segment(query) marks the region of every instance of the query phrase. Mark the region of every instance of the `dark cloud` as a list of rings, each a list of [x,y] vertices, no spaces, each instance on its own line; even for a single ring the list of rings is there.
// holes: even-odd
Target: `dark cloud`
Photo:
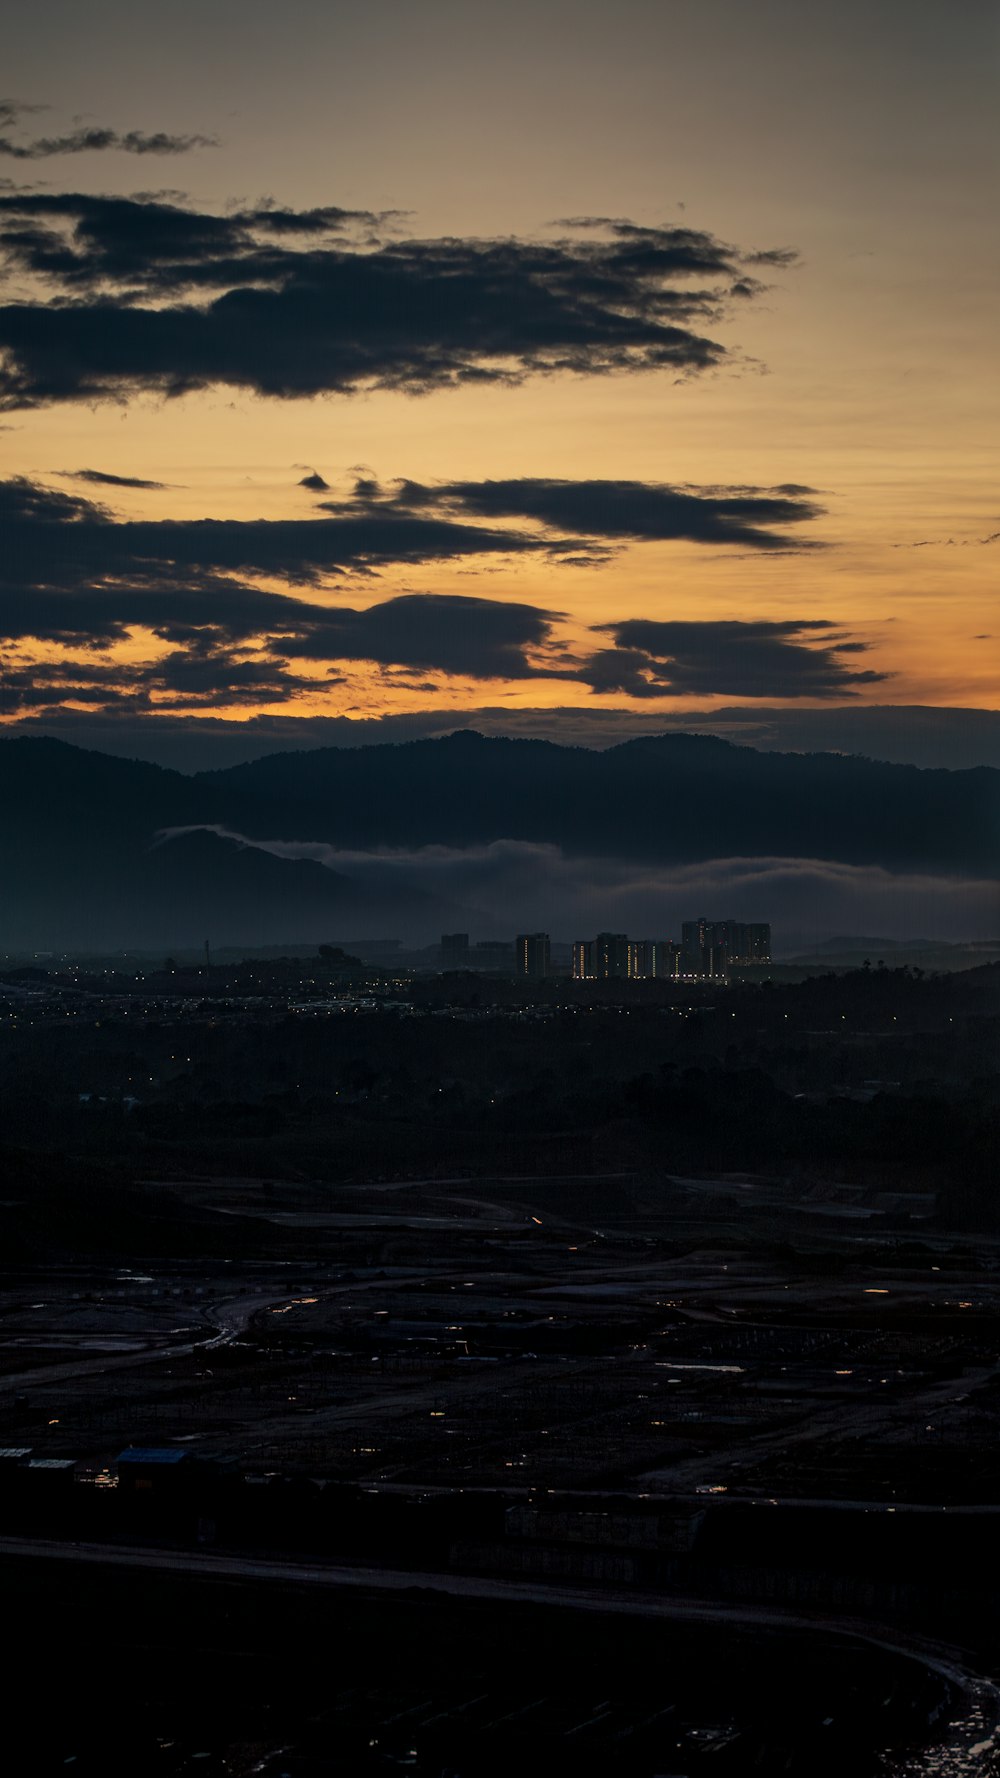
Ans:
[[[0,136],[0,154],[20,161],[32,161],[56,156],[113,150],[134,155],[166,156],[184,154],[196,149],[218,147],[218,139],[201,135],[173,135],[163,132],[148,133],[137,131],[122,133],[108,128],[90,127],[75,130],[61,136],[38,138],[28,143],[19,143],[6,136]]]
[[[44,296],[0,307],[0,405],[13,409],[67,400],[123,399],[140,388],[171,396],[220,384],[268,396],[292,397],[384,387],[416,392],[473,382],[519,382],[531,374],[665,370],[685,376],[723,363],[728,350],[702,331],[718,322],[734,294],[753,297],[761,287],[744,275],[747,263],[783,265],[783,257],[741,254],[702,231],[668,226],[639,230],[626,223],[589,224],[555,240],[385,239],[371,234],[385,218],[329,207],[300,212],[264,206],[221,214],[199,212],[159,198],[121,198],[11,191],[0,198],[0,240],[10,266],[39,280]]]
[[[766,549],[787,549],[789,540],[774,529],[814,518],[822,512],[810,488],[788,483],[780,487],[696,488],[627,480],[569,480],[553,478],[521,478],[504,480],[426,485],[403,480],[382,495],[382,504],[391,503],[407,510],[431,509],[482,518],[526,519],[581,535],[621,541],[686,540],[706,544],[731,544]],[[361,483],[362,497],[370,497],[371,482]]]
[[[44,588],[30,591],[0,588],[0,634],[9,641],[31,638],[73,646],[105,648],[128,637],[134,629],[146,629],[175,646],[193,646],[210,638],[214,644],[229,644],[296,626],[302,632],[325,619],[326,608],[218,577],[206,586],[162,579],[155,585],[102,586],[91,589]]]
[[[372,482],[359,484],[351,501],[325,504],[320,517],[274,520],[123,520],[84,496],[18,479],[0,483],[0,524],[5,542],[0,562],[0,635],[110,641],[135,624],[176,636],[212,628],[232,639],[279,630],[301,634],[326,621],[326,608],[289,600],[235,577],[269,576],[293,585],[317,586],[349,574],[369,575],[385,568],[481,558],[488,555],[533,553],[578,564],[597,561],[621,539],[626,507],[642,506],[647,492],[662,535],[686,530],[733,541],[732,524],[767,548],[770,525],[803,515],[791,496],[766,493],[681,495],[653,484],[575,483],[448,484],[436,492],[406,482],[386,495]],[[521,490],[497,496],[501,506],[519,507],[520,529],[488,524],[493,488]],[[590,526],[590,536],[569,537],[524,527],[524,519],[557,522],[561,514],[569,525]],[[157,485],[96,470],[71,472],[86,483],[112,487]],[[743,628],[743,660],[764,663],[764,638]],[[616,670],[639,669],[617,649]],[[774,661],[792,659],[795,650],[778,647]],[[635,635],[621,631],[619,644],[635,648]]]
[[[143,490],[164,490],[168,485],[158,481],[119,475],[92,469],[59,472],[63,477],[101,486],[137,488]]]
[[[384,667],[478,679],[569,676],[561,669],[530,658],[547,647],[555,614],[527,605],[434,594],[402,595],[361,610],[346,607],[326,608],[274,597],[255,618],[243,611],[241,623],[229,612],[196,630],[187,620],[183,601],[171,594],[165,607],[151,606],[145,620],[160,638],[178,646],[166,659],[138,668],[78,660],[51,665],[44,660],[5,675],[6,690],[72,683],[74,692],[64,692],[65,701],[79,700],[84,686],[88,702],[102,704],[105,686],[124,683],[173,690],[243,690],[259,703],[305,691],[319,692],[332,680],[296,677],[287,667],[290,659],[324,662],[370,662]],[[73,634],[66,628],[58,633],[50,611],[50,639],[107,647],[122,634],[106,616],[99,630]],[[240,642],[268,626],[267,659],[251,658]],[[281,605],[287,608],[286,631],[280,631]]]
[[[170,666],[174,688],[181,684],[183,650],[191,657],[192,687],[213,673],[220,688],[254,690],[261,702],[312,686],[288,672],[288,660],[364,660],[407,669],[476,677],[524,678],[543,670],[528,655],[549,645],[555,613],[530,605],[459,596],[411,594],[384,600],[363,610],[275,593],[228,571],[241,569],[309,580],[338,567],[432,558],[523,545],[505,534],[406,514],[364,514],[304,521],[235,523],[114,520],[105,510],[79,495],[16,482],[0,484],[0,518],[6,546],[0,561],[0,636],[17,643],[32,639],[100,651],[144,628],[178,651]],[[272,662],[272,673],[232,652],[262,643]],[[39,662],[38,685],[59,681]],[[107,679],[95,669],[89,682],[98,692]]]
[[[329,491],[330,484],[317,472],[313,471],[302,478],[297,485],[315,492]]]
[[[289,701],[300,693],[334,681],[300,678],[289,671],[287,662],[279,658],[260,659],[224,646],[199,650],[179,649],[154,662],[67,660],[6,666],[2,676],[2,695],[5,712],[84,705],[118,718],[150,716],[159,719],[172,712]]]
[[[850,696],[856,686],[882,681],[889,675],[872,670],[853,670],[839,657],[861,653],[867,645],[832,633],[838,628],[827,620],[662,622],[634,619],[599,627],[613,635],[615,647],[598,651],[579,671],[595,692],[621,692],[636,698],[724,695],[757,698],[824,698]]]
[[[0,239],[8,250],[8,264],[43,281],[57,299],[89,291],[122,292],[127,302],[143,289],[155,297],[200,288],[217,291],[258,282],[264,289],[280,283],[296,264],[308,262],[310,250],[301,244],[313,237],[328,237],[342,249],[342,236],[351,239],[356,252],[382,219],[373,212],[328,207],[295,213],[266,204],[216,213],[193,211],[161,193],[128,197],[7,191],[0,195]]]
[[[176,650],[167,659],[133,671],[133,687],[219,694],[218,701],[274,702],[306,691],[316,694],[327,681],[295,676],[288,662],[370,662],[405,684],[433,692],[434,684],[411,677],[432,672],[456,678],[519,681],[542,678],[582,682],[598,693],[620,692],[637,699],[725,693],[738,681],[741,696],[793,698],[850,696],[856,684],[885,678],[885,674],[852,672],[836,657],[861,646],[841,639],[822,640],[830,626],[821,623],[664,625],[622,624],[614,631],[656,632],[655,647],[668,655],[624,642],[579,661],[557,642],[553,631],[560,614],[532,605],[456,595],[404,594],[360,609],[311,603],[233,584],[217,587],[208,615],[202,596],[182,587],[154,589],[128,603],[132,625],[143,624]],[[51,640],[103,648],[128,633],[126,621],[108,592],[84,606],[60,593],[38,596],[24,621]],[[43,661],[33,669],[35,685],[58,683],[67,674],[76,689],[64,701],[80,700],[88,668],[78,660],[54,676]],[[110,672],[95,668],[86,701],[100,705]]]
[[[360,609],[275,591],[256,582],[262,575],[313,588],[344,573],[371,574],[385,567],[521,552],[592,560],[607,543],[489,525],[490,500],[480,510],[466,485],[449,484],[436,511],[407,483],[388,497],[367,483],[346,504],[326,503],[322,517],[279,521],[123,520],[83,495],[18,480],[0,484],[0,637],[21,645],[31,639],[97,652],[145,630],[173,649],[170,688],[136,672],[132,694],[181,689],[183,651],[192,658],[190,695],[272,702],[318,686],[299,679],[288,663],[365,661],[412,675],[432,673],[476,679],[558,678],[639,699],[722,694],[769,699],[843,697],[885,675],[852,669],[847,658],[863,648],[826,621],[660,623],[630,618],[599,627],[614,641],[581,657],[553,632],[560,614],[535,604],[425,592],[402,594]],[[578,492],[598,488],[608,495],[591,524],[605,523],[613,544],[615,513],[643,493],[642,484],[527,483],[494,485],[559,493],[550,518],[587,523]],[[781,520],[791,496],[745,491],[705,497],[721,505],[715,523],[724,527],[729,503]],[[100,702],[106,680],[95,672],[88,682],[77,664],[71,701]],[[500,506],[531,522],[549,516],[549,507],[505,493]],[[652,487],[654,509],[662,506],[661,530],[671,523],[673,491]],[[36,685],[50,689],[60,681],[39,662]],[[127,479],[81,470],[82,478],[129,486]]]
[[[329,517],[294,520],[244,520],[122,521],[111,527],[102,525],[100,543],[112,552],[108,565],[148,566],[153,573],[157,564],[170,564],[173,568],[274,575],[294,584],[315,583],[350,572],[362,572],[388,566],[411,565],[491,554],[560,553],[567,548],[565,540],[546,542],[522,533],[465,524],[444,518],[387,512],[345,511]]]
[[[124,132],[101,126],[81,126],[59,135],[38,137],[28,141],[19,141],[6,134],[0,134],[0,155],[19,161],[33,161],[61,155],[76,155],[82,153],[116,151],[138,156],[168,156],[184,154],[196,149],[218,147],[217,137],[198,134],[173,134],[160,131],[150,132],[136,130]],[[42,107],[21,105],[9,102],[0,102],[0,132],[19,126],[22,118],[37,113]]]
[[[308,689],[316,689],[316,680],[297,677],[287,671],[287,662],[278,658],[263,660],[248,657],[233,650],[212,649],[201,652],[182,648],[136,672],[133,683],[136,690],[168,696],[177,704],[255,704],[285,701]]]
[[[368,573],[391,565],[409,565],[502,552],[558,552],[561,545],[526,535],[406,512],[349,510],[338,516],[275,521],[121,520],[82,495],[14,479],[0,484],[0,525],[5,545],[0,557],[0,636],[109,642],[139,624],[179,641],[198,631],[216,631],[230,640],[277,630],[303,634],[332,615],[326,607],[272,593],[233,576],[265,575],[308,586],[348,573]]]
[[[550,644],[552,625],[558,614],[529,605],[454,595],[414,594],[400,596],[359,611],[337,607],[305,635],[275,637],[276,646],[290,656],[343,660],[363,660],[464,677],[518,679],[566,674],[556,667],[532,665],[527,655]]]

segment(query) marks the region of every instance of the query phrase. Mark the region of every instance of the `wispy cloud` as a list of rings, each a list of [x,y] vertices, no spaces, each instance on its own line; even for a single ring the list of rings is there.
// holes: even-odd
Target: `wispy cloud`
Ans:
[[[716,857],[664,868],[612,857],[569,854],[557,845],[504,839],[469,847],[438,845],[360,850],[313,842],[249,839],[222,826],[210,830],[283,859],[314,861],[374,891],[415,886],[437,898],[453,899],[481,910],[482,933],[545,926],[563,940],[603,928],[644,933],[652,937],[677,936],[682,921],[700,907],[739,911],[740,918],[771,920],[780,946],[806,942],[818,933],[876,931],[888,937],[981,938],[995,932],[997,893],[995,881],[925,872],[908,874],[880,867],[805,857]]]
[[[168,484],[153,480],[116,474],[92,469],[81,469],[73,471],[63,471],[57,472],[61,477],[84,482],[95,486],[129,488],[144,490],[164,490]]]
[[[199,134],[174,134],[162,131],[131,130],[124,132],[100,125],[78,125],[60,134],[39,136],[24,140],[7,133],[13,128],[20,131],[24,119],[37,113],[45,107],[21,105],[10,101],[0,101],[0,156],[23,162],[89,153],[115,151],[131,155],[160,157],[182,155],[194,150],[219,146],[217,137]]]

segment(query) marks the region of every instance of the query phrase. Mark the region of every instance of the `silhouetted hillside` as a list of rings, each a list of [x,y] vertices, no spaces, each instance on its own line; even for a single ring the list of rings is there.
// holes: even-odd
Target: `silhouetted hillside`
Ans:
[[[832,754],[766,754],[709,737],[678,735],[633,740],[603,753],[538,741],[487,738],[465,731],[443,739],[384,746],[280,754],[196,778],[228,824],[261,837],[327,839],[343,846],[446,844],[460,846],[504,837],[558,844],[571,851],[682,862],[714,857],[763,855],[819,858],[905,869],[924,868],[991,873],[1000,853],[1000,773],[987,767],[963,771],[928,770]]]
[[[505,839],[559,846],[566,854],[678,865],[714,858],[808,858],[899,870],[993,877],[1000,853],[1000,772],[928,770],[847,756],[762,753],[712,738],[678,735],[633,740],[604,752],[462,732],[440,740],[272,755],[250,764],[191,777],[144,763],[88,752],[48,739],[18,738],[3,746],[4,792],[0,822],[5,858],[0,946],[190,944],[208,932],[225,944],[336,936],[346,931],[409,930],[424,919],[427,937],[457,910],[398,880],[379,888],[377,868],[357,884],[314,861],[277,857],[220,836],[188,835],[156,844],[162,831],[204,824],[259,841],[324,842],[339,849],[467,848]]]
[[[425,909],[432,921],[437,913],[433,900],[418,889],[401,893],[360,887],[313,860],[279,858],[229,837],[202,830],[173,832],[213,818],[205,790],[183,775],[143,763],[89,753],[50,740],[12,742],[0,761],[13,767],[4,774],[4,805],[0,821],[4,859],[0,904],[0,949],[186,947],[201,944],[207,933],[221,942],[251,945],[267,943],[277,934],[288,940],[319,940],[375,918],[392,926]]]

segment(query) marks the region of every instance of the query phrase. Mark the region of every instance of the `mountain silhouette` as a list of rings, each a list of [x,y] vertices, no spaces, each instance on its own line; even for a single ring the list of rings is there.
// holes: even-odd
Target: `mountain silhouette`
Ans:
[[[815,858],[901,869],[994,874],[1000,854],[1000,772],[994,769],[930,770],[843,755],[763,753],[713,737],[678,735],[634,739],[602,752],[533,740],[490,738],[465,730],[451,736],[403,744],[280,754],[193,778],[228,825],[259,837],[325,840],[344,847],[445,845],[462,847],[503,838],[556,844],[572,853],[677,863],[734,856]]]
[[[709,737],[674,735],[633,740],[602,752],[462,731],[445,739],[272,755],[224,770],[189,775],[40,737],[16,737],[0,747],[0,848],[0,950],[169,946],[213,942],[253,944],[391,932],[430,938],[464,912],[453,900],[433,896],[399,875],[379,883],[377,860],[355,880],[352,869],[260,850],[262,842],[311,842],[365,854],[437,846],[461,851],[504,839],[558,846],[570,857],[625,859],[662,866],[722,858],[819,859],[900,872],[995,878],[1000,850],[1000,772],[994,769],[930,770],[842,755],[764,753]]]

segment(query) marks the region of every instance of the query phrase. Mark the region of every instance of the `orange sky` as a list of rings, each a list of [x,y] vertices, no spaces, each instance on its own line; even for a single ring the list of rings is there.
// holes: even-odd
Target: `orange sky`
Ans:
[[[20,133],[63,131],[78,112],[115,127],[217,132],[223,145],[156,164],[111,151],[7,164],[7,176],[55,191],[120,192],[179,186],[199,208],[266,193],[299,207],[326,202],[413,210],[403,227],[414,236],[544,237],[553,217],[596,214],[693,227],[748,248],[789,246],[801,255],[797,268],[766,274],[769,292],[709,330],[732,354],[725,367],[677,383],[671,374],[529,377],[523,385],[276,401],[225,387],[166,401],[138,393],[124,405],[64,402],[9,414],[0,438],[0,472],[68,490],[59,472],[88,468],[170,484],[162,491],[84,489],[127,518],[306,518],[315,508],[297,480],[311,468],[345,494],[355,467],[423,482],[525,477],[598,478],[702,486],[807,484],[826,510],[789,539],[822,541],[824,550],[779,554],[680,542],[630,543],[604,566],[583,568],[522,557],[391,569],[310,595],[360,607],[409,591],[531,603],[566,614],[558,634],[578,653],[596,646],[591,626],[618,620],[829,619],[866,648],[861,663],[893,677],[858,693],[862,701],[1000,707],[1000,632],[993,615],[1000,509],[996,480],[995,204],[997,15],[976,0],[958,10],[898,0],[833,8],[773,0],[751,9],[734,0],[615,6],[391,4],[239,8],[181,6],[156,31],[122,30],[132,11],[101,0],[93,13],[60,4],[45,31],[22,15],[13,29],[6,83],[15,98],[48,102],[52,111],[19,121]],[[415,707],[627,705],[551,678],[493,682],[425,672],[421,691],[359,661],[333,686],[318,663],[301,669],[317,683],[284,712],[363,715]],[[105,658],[150,659],[168,648],[140,630]],[[664,698],[663,710],[702,709],[733,700]],[[28,641],[12,651],[23,664],[60,652]],[[51,27],[65,32],[58,71],[48,61]]]

